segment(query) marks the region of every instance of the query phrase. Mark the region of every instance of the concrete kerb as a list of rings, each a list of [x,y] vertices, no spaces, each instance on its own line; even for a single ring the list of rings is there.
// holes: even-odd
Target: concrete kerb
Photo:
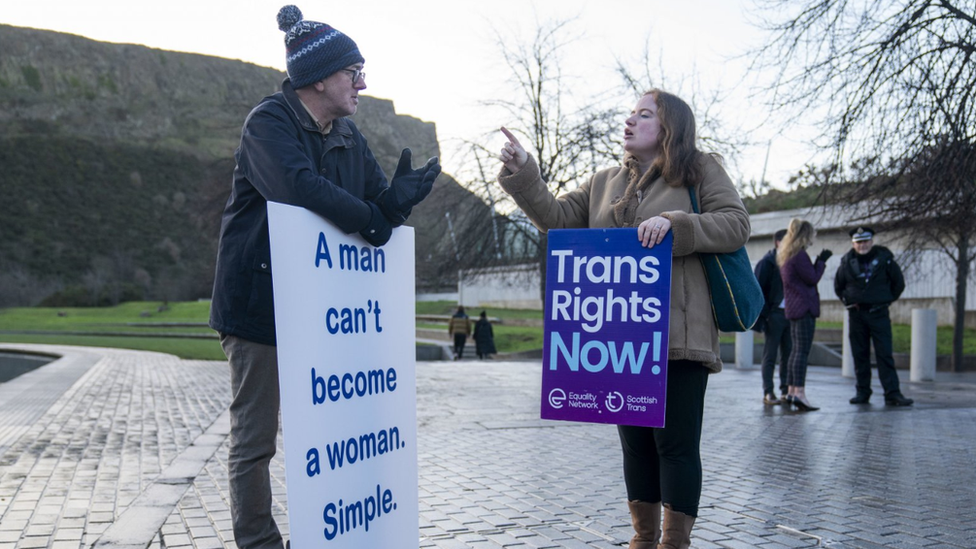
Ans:
[[[416,360],[423,361],[451,360],[453,353],[451,345],[443,341],[432,339],[424,339],[418,338],[416,348]]]
[[[216,421],[170,464],[149,487],[144,490],[102,535],[93,545],[97,548],[113,549],[144,548],[150,544],[196,478],[223,443],[230,431],[229,409],[219,416]]]

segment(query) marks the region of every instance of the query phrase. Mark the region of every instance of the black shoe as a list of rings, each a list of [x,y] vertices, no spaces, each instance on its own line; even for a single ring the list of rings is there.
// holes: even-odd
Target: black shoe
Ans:
[[[816,411],[820,409],[820,408],[804,402],[801,399],[794,396],[792,400],[792,404],[800,411],[805,411],[803,412],[812,411]]]
[[[764,397],[763,401],[765,405],[779,405],[781,402],[775,395],[774,393],[767,393]]]
[[[858,405],[861,404],[868,404],[870,399],[870,395],[863,393],[858,393],[849,400],[850,404]]]
[[[910,406],[914,403],[913,399],[906,398],[905,396],[900,393],[895,393],[890,396],[886,395],[885,400],[885,404],[888,406],[895,406],[899,407]]]

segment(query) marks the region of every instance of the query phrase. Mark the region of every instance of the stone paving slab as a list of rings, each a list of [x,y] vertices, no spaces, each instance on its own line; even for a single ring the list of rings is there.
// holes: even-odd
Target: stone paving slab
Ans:
[[[837,369],[811,368],[807,392],[822,411],[804,414],[762,405],[759,370],[728,370],[709,379],[703,439],[704,475],[702,507],[693,542],[694,548],[735,547],[787,548],[976,547],[976,375],[939,374],[937,383],[902,383],[917,405],[906,409],[884,408],[878,389],[872,406],[850,406],[846,401],[853,393],[853,381],[841,377]],[[230,401],[226,363],[182,360],[160,354],[98,349],[96,361],[0,455],[0,549],[40,547],[88,548],[165,480],[163,472],[199,440],[218,447],[156,530],[143,534],[136,546],[159,548],[234,547],[227,493],[227,443],[204,433],[221,417]],[[630,535],[617,436],[613,426],[539,420],[539,362],[462,361],[417,363],[420,548],[608,548],[625,546]],[[288,532],[281,447],[272,465],[275,516],[284,535]],[[70,356],[76,349],[57,348]]]

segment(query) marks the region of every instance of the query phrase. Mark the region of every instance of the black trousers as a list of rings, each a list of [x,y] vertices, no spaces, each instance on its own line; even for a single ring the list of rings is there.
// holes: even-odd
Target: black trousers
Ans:
[[[894,364],[892,353],[892,332],[888,307],[880,306],[869,310],[849,309],[849,339],[854,362],[857,394],[872,395],[871,380],[870,346],[873,341],[878,368],[878,375],[886,396],[900,393],[900,383]]]
[[[779,376],[779,387],[781,393],[787,393],[787,387],[791,385],[788,373],[788,362],[792,347],[792,339],[790,335],[790,325],[781,307],[771,310],[766,320],[766,326],[764,332],[765,340],[762,358],[762,377],[764,394],[774,393],[774,370],[778,352],[780,361]]]
[[[454,334],[454,353],[457,358],[463,358],[463,353],[466,342],[467,336],[466,334]]]
[[[679,360],[668,362],[666,397],[665,428],[653,428],[618,425],[618,433],[622,444],[624,476],[628,499],[654,503],[662,501],[678,512],[697,517],[702,485],[702,471],[700,447],[704,399],[709,371],[699,362]]]

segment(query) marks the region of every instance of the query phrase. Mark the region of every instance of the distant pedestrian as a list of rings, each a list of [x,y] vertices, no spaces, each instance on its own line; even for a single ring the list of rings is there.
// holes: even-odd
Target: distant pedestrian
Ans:
[[[794,217],[777,253],[777,263],[780,267],[785,301],[784,311],[786,318],[790,321],[792,348],[789,360],[789,382],[787,402],[802,411],[814,411],[820,409],[810,404],[805,393],[805,382],[808,358],[812,345],[815,328],[815,320],[820,314],[820,298],[817,286],[824,272],[827,259],[832,255],[832,251],[825,249],[818,255],[815,261],[811,261],[806,249],[812,245],[817,232],[810,223]]]
[[[856,395],[850,399],[850,404],[868,404],[872,393],[871,380],[870,346],[873,341],[879,376],[884,392],[886,406],[911,406],[914,401],[901,394],[898,375],[895,369],[892,352],[892,332],[888,306],[900,297],[905,288],[904,277],[890,250],[882,246],[874,245],[875,230],[870,227],[858,227],[849,232],[852,239],[852,249],[843,256],[834,281],[835,292],[849,310],[849,339],[854,361],[856,381]]]
[[[788,230],[782,228],[774,234],[774,245],[756,265],[755,274],[765,297],[765,305],[753,329],[764,334],[764,343],[762,361],[763,400],[766,405],[777,405],[782,402],[776,395],[774,384],[774,370],[778,353],[780,358],[779,379],[780,394],[785,398],[788,394],[789,379],[788,370],[788,361],[792,348],[789,322],[785,315],[785,305],[782,280],[779,267],[776,262],[776,254]]]
[[[459,360],[463,358],[463,353],[467,338],[471,333],[471,322],[466,314],[463,306],[458,306],[456,313],[450,318],[448,328],[449,336],[453,337],[454,349],[454,359]]]
[[[491,323],[487,318],[486,312],[482,311],[479,318],[474,327],[474,338],[476,345],[476,352],[479,359],[490,358],[490,354],[495,354],[496,350],[493,338],[493,329]]]

